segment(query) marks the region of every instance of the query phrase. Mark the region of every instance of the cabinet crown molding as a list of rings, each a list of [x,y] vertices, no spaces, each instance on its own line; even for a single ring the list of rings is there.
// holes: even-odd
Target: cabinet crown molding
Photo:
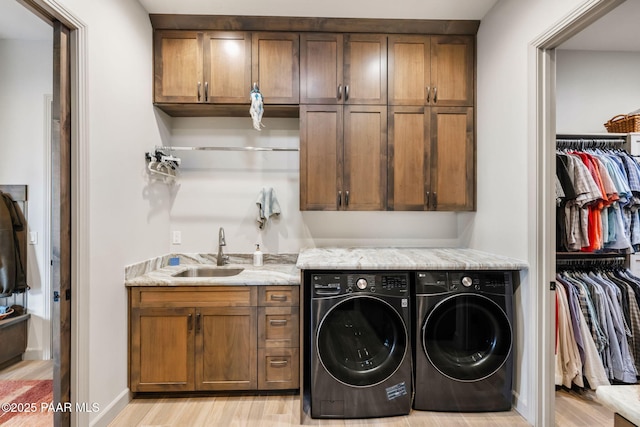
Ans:
[[[302,17],[258,16],[202,15],[170,14],[149,14],[152,26],[155,30],[187,30],[202,31],[213,30],[236,31],[277,31],[310,32],[372,33],[409,34],[449,35],[476,35],[480,24],[480,20],[441,20],[338,18]]]

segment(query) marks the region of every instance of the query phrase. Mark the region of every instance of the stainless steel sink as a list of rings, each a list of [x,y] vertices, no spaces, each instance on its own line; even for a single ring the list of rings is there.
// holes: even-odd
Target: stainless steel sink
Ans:
[[[236,268],[214,267],[196,267],[194,268],[188,268],[188,269],[172,275],[175,277],[225,277],[234,276],[240,274],[245,268]]]

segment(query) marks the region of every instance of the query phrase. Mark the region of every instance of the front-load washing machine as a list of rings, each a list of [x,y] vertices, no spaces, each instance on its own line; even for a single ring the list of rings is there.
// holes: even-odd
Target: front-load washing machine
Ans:
[[[513,320],[513,273],[504,271],[428,271],[416,273],[415,294],[415,398],[413,407],[418,410],[457,412],[505,411],[511,409],[512,397],[514,325]]]
[[[407,415],[411,410],[412,386],[412,360],[410,326],[411,319],[410,304],[410,274],[401,272],[393,273],[355,271],[351,272],[310,273],[311,307],[310,389],[311,417],[316,418],[362,418]]]

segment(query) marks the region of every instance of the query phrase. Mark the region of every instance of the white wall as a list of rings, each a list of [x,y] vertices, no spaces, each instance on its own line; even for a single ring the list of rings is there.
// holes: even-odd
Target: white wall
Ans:
[[[299,207],[299,156],[297,152],[273,152],[173,151],[182,160],[181,173],[176,185],[170,186],[172,194],[171,215],[171,229],[182,233],[182,244],[170,247],[173,252],[217,252],[218,227],[225,227],[227,246],[224,251],[238,253],[251,253],[258,242],[266,253],[297,253],[300,248],[337,245],[346,246],[459,246],[458,215],[454,213],[435,212],[300,212]],[[165,118],[170,134],[165,144],[177,146],[268,146],[297,148],[299,144],[299,119],[262,119],[266,126],[261,132],[253,130],[248,113],[246,118]],[[262,187],[274,187],[283,213],[268,223],[264,231],[258,228],[256,199]]]
[[[477,132],[478,210],[469,232],[469,246],[526,260],[530,267],[515,295],[516,309],[516,378],[514,389],[516,396],[516,408],[530,423],[534,421],[536,404],[533,385],[537,378],[529,378],[531,358],[536,351],[534,344],[535,325],[531,323],[535,316],[536,304],[534,286],[539,286],[535,273],[536,265],[535,236],[529,224],[535,224],[535,141],[529,139],[530,130],[535,124],[530,121],[535,107],[535,93],[530,90],[536,66],[530,62],[530,43],[584,1],[578,0],[541,0],[534,2],[499,0],[481,22],[477,39]]]
[[[45,95],[52,94],[52,41],[34,41],[0,40],[0,115],[0,184],[28,184],[28,230],[37,234],[37,244],[27,246],[27,271],[28,283],[31,289],[28,293],[28,308],[31,314],[29,325],[27,351],[24,358],[39,359],[50,356],[50,324],[47,306],[51,300],[43,294],[43,281],[50,257],[44,243],[45,219],[45,188],[46,182],[44,174],[46,157],[44,152],[45,142]]]
[[[640,109],[640,80],[638,76],[640,68],[640,52],[614,52],[563,50],[557,49],[556,61],[557,95],[556,101],[557,111],[557,133],[581,133],[608,132],[603,124],[618,114],[625,114]]]

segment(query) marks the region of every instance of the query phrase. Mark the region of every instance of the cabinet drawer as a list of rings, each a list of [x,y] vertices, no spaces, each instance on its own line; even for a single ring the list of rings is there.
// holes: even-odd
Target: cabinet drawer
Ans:
[[[262,390],[293,389],[299,388],[299,352],[298,348],[283,348],[279,349],[258,349],[258,388]]]
[[[175,287],[153,288],[132,288],[131,295],[131,307],[225,307],[248,306],[255,306],[256,302],[257,290],[253,287],[229,286],[218,286],[214,287]]]
[[[299,307],[258,307],[258,348],[299,347]]]
[[[299,306],[299,287],[295,286],[260,286],[258,292],[258,306]]]

